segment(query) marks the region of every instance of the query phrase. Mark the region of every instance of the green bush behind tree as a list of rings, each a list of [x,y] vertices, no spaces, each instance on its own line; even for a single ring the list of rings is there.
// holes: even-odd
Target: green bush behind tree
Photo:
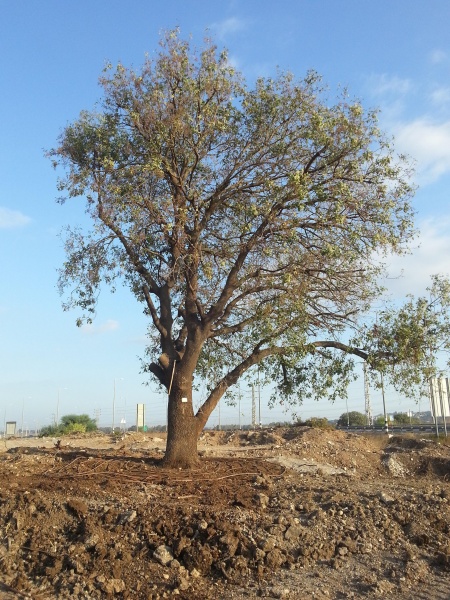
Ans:
[[[74,414],[62,416],[60,424],[49,425],[41,429],[40,435],[41,437],[48,436],[57,436],[66,435],[72,433],[83,433],[97,430],[97,425],[94,419],[85,414],[78,415]]]
[[[337,422],[338,426],[363,426],[367,425],[367,416],[361,412],[355,411],[351,411],[349,412],[342,413]]]

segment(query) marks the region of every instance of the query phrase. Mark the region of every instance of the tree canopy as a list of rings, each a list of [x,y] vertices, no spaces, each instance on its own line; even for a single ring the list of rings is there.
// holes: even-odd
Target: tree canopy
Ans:
[[[340,426],[364,426],[368,425],[367,415],[357,411],[350,411],[342,414],[340,416],[337,423]]]
[[[367,358],[367,354],[344,338],[379,293],[380,255],[403,252],[413,232],[409,165],[404,157],[396,155],[389,141],[378,128],[377,115],[343,93],[331,103],[318,75],[310,71],[302,81],[282,71],[274,78],[259,78],[251,90],[223,53],[209,40],[199,52],[172,30],[163,38],[160,55],[148,59],[140,70],[108,67],[100,80],[105,95],[94,112],[82,112],[78,120],[64,128],[57,147],[49,152],[55,165],[64,165],[66,175],[58,182],[65,199],[83,195],[92,224],[91,232],[68,227],[66,238],[67,259],[60,273],[60,290],[67,294],[64,306],[81,310],[80,323],[94,317],[100,288],[104,282],[114,287],[119,281],[129,288],[149,318],[149,343],[145,366],[169,392],[169,441],[194,431],[198,435],[221,396],[256,364],[277,384],[277,398],[331,396],[344,393],[351,368],[351,353]],[[195,413],[192,402],[192,377],[208,381],[209,395]]]
[[[398,391],[410,399],[429,395],[429,378],[443,375],[443,369],[450,367],[450,280],[445,275],[434,275],[423,296],[415,297],[411,295],[399,306],[386,303],[384,309],[379,311],[374,321],[363,323],[352,343],[365,349],[375,384],[379,384],[379,373],[385,374]]]

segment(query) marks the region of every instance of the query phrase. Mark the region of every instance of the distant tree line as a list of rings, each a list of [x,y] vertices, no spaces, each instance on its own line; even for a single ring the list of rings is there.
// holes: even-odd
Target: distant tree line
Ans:
[[[351,411],[342,413],[337,422],[337,425],[342,427],[351,426],[367,426],[368,424],[367,415],[357,411]],[[388,422],[394,425],[407,425],[412,424],[412,425],[421,423],[421,420],[415,416],[409,416],[408,413],[398,412],[388,416]],[[385,423],[384,415],[379,415],[374,419],[373,424],[376,426],[383,426]]]

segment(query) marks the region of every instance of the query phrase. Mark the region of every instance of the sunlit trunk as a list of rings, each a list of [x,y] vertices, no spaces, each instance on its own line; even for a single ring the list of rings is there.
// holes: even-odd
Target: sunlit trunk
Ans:
[[[197,443],[198,437],[198,425],[193,413],[192,392],[192,376],[186,377],[179,375],[174,378],[170,393],[168,411],[168,428],[166,452],[164,460],[164,465],[175,468],[188,468],[194,466],[198,461]]]

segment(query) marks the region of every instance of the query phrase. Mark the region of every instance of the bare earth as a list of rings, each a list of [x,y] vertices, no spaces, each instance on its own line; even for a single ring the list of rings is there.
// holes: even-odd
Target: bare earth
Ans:
[[[201,469],[184,471],[162,469],[159,464],[164,446],[163,434],[128,434],[118,441],[106,436],[64,438],[59,449],[53,440],[9,440],[0,444],[0,598],[67,599],[219,599],[286,598],[290,599],[395,598],[399,600],[449,600],[450,592],[450,447],[414,438],[396,438],[364,437],[343,432],[296,427],[252,432],[205,433],[200,441]]]

